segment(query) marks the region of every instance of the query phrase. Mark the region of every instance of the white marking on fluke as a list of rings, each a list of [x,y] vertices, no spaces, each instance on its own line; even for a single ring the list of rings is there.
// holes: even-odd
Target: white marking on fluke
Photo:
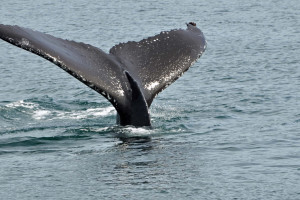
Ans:
[[[25,38],[22,38],[21,41],[21,46],[28,46],[29,45],[29,41]]]
[[[153,81],[155,82],[152,82],[148,84],[145,86],[147,90],[153,90],[157,85],[158,87],[159,83],[158,81]]]

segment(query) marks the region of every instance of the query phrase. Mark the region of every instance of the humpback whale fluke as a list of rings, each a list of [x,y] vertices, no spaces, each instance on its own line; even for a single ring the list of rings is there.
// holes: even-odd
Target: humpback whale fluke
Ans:
[[[181,76],[202,54],[205,50],[206,46],[206,42],[203,34],[193,21],[187,24],[187,29],[179,29],[168,31],[164,31],[159,34],[137,42],[133,42],[121,43],[111,48],[108,54],[104,52],[100,49],[90,45],[73,41],[61,39],[47,34],[18,26],[0,25],[0,38],[10,43],[40,56],[55,64],[79,80],[105,97],[114,106],[118,113],[117,120],[121,125],[146,126],[151,125],[148,109],[156,95]]]

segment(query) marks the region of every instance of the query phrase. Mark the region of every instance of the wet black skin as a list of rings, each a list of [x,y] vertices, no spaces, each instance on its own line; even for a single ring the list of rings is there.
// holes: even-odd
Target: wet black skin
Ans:
[[[102,95],[112,103],[118,113],[117,120],[121,126],[132,125],[138,127],[151,125],[149,108],[156,95],[180,77],[202,54],[205,50],[206,46],[206,42],[203,34],[196,26],[195,22],[189,22],[186,30],[180,29],[168,31],[164,31],[157,35],[144,39],[139,42],[133,42],[121,43],[111,48],[108,54],[100,49],[90,45],[73,41],[61,39],[47,34],[18,26],[0,25],[0,38],[10,43],[40,56],[55,64],[67,72],[74,77]]]

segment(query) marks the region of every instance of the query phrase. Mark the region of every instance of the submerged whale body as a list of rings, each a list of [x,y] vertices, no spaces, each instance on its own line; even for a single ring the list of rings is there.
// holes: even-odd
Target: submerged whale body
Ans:
[[[197,28],[195,23],[189,22],[186,30],[180,29],[161,32],[160,34],[144,39],[139,42],[133,42],[121,43],[111,48],[108,54],[104,52],[100,49],[90,45],[73,41],[61,39],[47,34],[18,26],[0,25],[0,38],[10,43],[40,56],[55,64],[82,82],[102,95],[109,101],[110,101],[117,111],[117,120],[120,125],[147,126],[151,125],[150,117],[148,109],[156,95],[181,76],[202,54],[205,50],[206,46],[206,42],[203,33]]]

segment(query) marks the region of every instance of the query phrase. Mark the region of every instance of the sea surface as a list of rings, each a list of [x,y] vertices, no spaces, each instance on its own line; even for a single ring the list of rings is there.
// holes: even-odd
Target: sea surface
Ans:
[[[107,100],[75,79],[53,64],[37,56],[0,40],[0,199],[10,200],[15,199],[152,199],[263,199],[296,200],[300,197],[300,1],[258,0],[207,1],[191,0],[140,1],[126,0],[93,1],[89,0],[57,1],[46,0],[36,1],[11,0],[0,2],[0,23],[23,26],[59,37],[91,44],[108,52],[110,48],[120,42],[137,41],[170,29],[186,28],[185,22],[194,21],[205,34],[208,46],[202,57],[178,80],[157,96],[151,107],[152,128],[119,127],[116,123],[116,112]]]

